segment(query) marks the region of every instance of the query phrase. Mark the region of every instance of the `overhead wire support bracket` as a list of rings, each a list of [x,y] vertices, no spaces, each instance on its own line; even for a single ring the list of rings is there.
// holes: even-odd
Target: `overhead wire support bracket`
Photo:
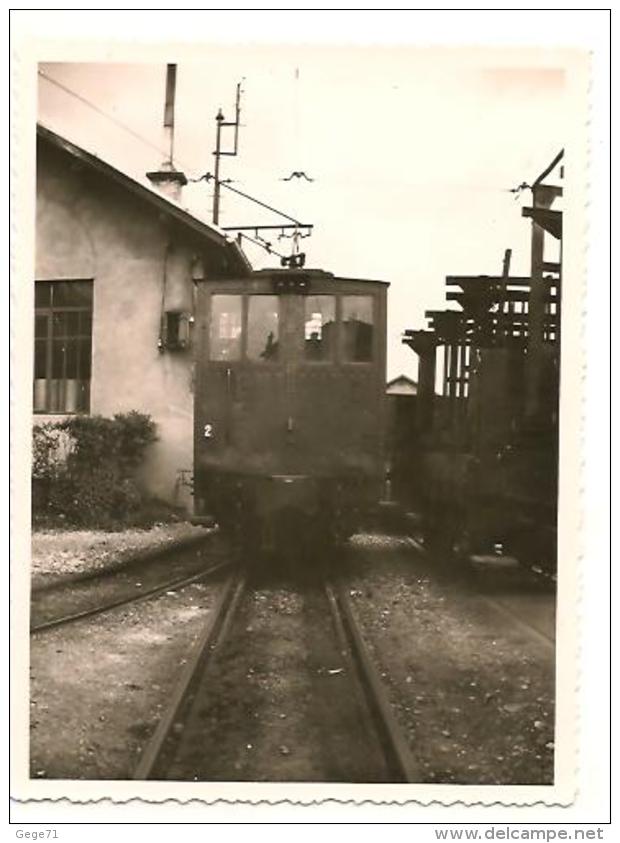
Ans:
[[[221,182],[220,184],[233,192],[278,215],[288,220],[296,226],[301,227],[306,227],[300,221],[281,211],[251,196],[236,188],[234,188],[228,183]]]
[[[254,238],[240,231],[238,232],[237,239],[240,244],[243,238],[263,248],[269,254],[274,254],[282,260],[287,260],[287,257],[274,249],[271,243],[268,242],[259,237]]]
[[[280,230],[284,228],[306,229],[313,230],[313,224],[305,224],[282,211],[236,188],[232,187],[227,180],[217,180],[214,174],[208,172],[196,179],[191,179],[192,182],[205,181],[208,183],[213,180],[218,185],[225,188],[258,205],[288,220],[290,224],[264,225],[234,226],[223,227],[223,230],[254,230],[263,228],[266,229],[276,229]]]
[[[221,188],[223,187],[288,221],[275,225],[225,226],[222,230],[238,232],[238,239],[244,237],[278,255],[258,233],[262,230],[277,230],[281,232],[278,239],[290,237],[293,241],[293,253],[288,257],[279,255],[283,265],[294,267],[304,266],[305,254],[300,252],[299,241],[312,235],[313,225],[304,223],[268,204],[230,185],[230,180],[220,180],[220,161],[223,156],[237,156],[240,122],[241,81],[236,88],[235,120],[227,122],[220,108],[216,116],[216,148],[213,154],[215,158],[214,174],[208,172],[193,181],[214,181],[212,220],[214,224],[219,226]],[[223,127],[234,128],[233,150],[222,150],[221,133]],[[289,178],[304,176],[308,181],[314,181],[302,171],[296,171]],[[256,239],[241,233],[245,231],[253,231]],[[293,229],[292,234],[286,234],[285,230]]]
[[[237,226],[224,226],[220,228],[225,231],[246,231],[269,230],[274,230],[283,231],[287,229],[291,229],[295,230],[300,229],[306,229],[310,231],[313,229],[313,224],[301,224],[286,223],[288,224],[265,225],[261,224],[257,225]]]
[[[220,161],[221,157],[226,156],[235,157],[238,153],[238,143],[240,119],[241,82],[238,82],[236,90],[235,113],[235,121],[226,121],[220,108],[216,116],[216,148],[213,154],[215,158],[215,180],[212,215],[214,224],[219,225],[220,188],[223,183],[219,178]],[[221,131],[223,127],[234,127],[233,151],[226,151],[221,149]]]

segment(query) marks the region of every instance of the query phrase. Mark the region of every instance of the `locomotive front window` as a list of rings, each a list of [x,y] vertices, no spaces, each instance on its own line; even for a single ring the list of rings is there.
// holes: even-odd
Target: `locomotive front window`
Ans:
[[[333,352],[335,341],[335,297],[331,295],[319,295],[315,296],[306,296],[305,301],[305,331],[304,354],[306,360],[319,361],[333,359]]]
[[[242,316],[242,295],[224,295],[214,294],[211,298],[210,345],[210,360],[230,361],[239,360],[241,356]]]
[[[247,341],[247,356],[249,360],[264,361],[274,361],[278,359],[279,351],[279,297],[274,295],[250,295],[249,299]]]
[[[373,296],[355,295],[355,296],[342,296],[342,312],[343,360],[347,362],[366,362],[372,360],[373,334]]]

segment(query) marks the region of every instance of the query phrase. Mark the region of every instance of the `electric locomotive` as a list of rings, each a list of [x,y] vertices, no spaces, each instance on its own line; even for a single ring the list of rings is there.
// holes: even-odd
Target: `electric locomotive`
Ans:
[[[236,280],[207,280],[198,282],[195,334],[196,361],[194,495],[197,514],[213,514],[221,527],[254,550],[286,546],[327,546],[352,535],[367,511],[380,499],[384,474],[384,425],[387,286],[386,282],[343,278],[320,270],[289,268],[255,271],[247,278]]]

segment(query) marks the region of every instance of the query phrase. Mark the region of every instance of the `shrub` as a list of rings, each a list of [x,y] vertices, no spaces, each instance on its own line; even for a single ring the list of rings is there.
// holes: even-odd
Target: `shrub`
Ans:
[[[140,509],[143,497],[135,478],[136,470],[142,461],[148,446],[156,440],[155,424],[148,415],[133,411],[110,418],[99,416],[74,416],[55,422],[35,426],[33,433],[33,514],[36,519],[43,516],[72,525],[107,527],[129,522]]]

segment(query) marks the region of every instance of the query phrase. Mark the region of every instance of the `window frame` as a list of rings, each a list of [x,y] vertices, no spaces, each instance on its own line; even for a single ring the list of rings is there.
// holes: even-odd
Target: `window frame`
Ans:
[[[239,284],[231,285],[232,288],[224,289],[220,286],[208,290],[207,321],[205,335],[206,343],[203,347],[204,361],[211,366],[264,366],[271,367],[284,365],[286,361],[293,352],[290,336],[282,322],[288,318],[289,312],[283,305],[284,300],[294,295],[275,295],[271,289],[249,289]],[[313,296],[332,296],[335,301],[335,342],[330,356],[322,360],[313,360],[306,358],[304,346],[305,340],[305,306],[306,294],[300,294],[299,298],[304,300],[300,323],[301,332],[295,341],[297,350],[294,354],[297,365],[310,367],[319,366],[346,366],[371,368],[377,364],[380,351],[379,336],[379,323],[381,316],[380,298],[375,291],[354,289],[350,291],[334,290],[319,288],[308,295]],[[249,304],[251,296],[273,296],[277,296],[279,309],[278,328],[278,341],[284,350],[284,356],[279,355],[276,359],[267,360],[250,358],[247,353],[248,337]],[[240,356],[233,360],[213,359],[211,355],[211,329],[213,317],[213,297],[222,295],[241,297],[241,347]],[[362,297],[370,299],[372,316],[372,338],[370,348],[370,358],[366,360],[345,360],[344,350],[343,299],[349,297]]]
[[[208,307],[207,354],[207,361],[209,365],[219,365],[228,366],[241,363],[245,361],[246,341],[246,335],[245,324],[247,317],[247,296],[243,291],[235,290],[226,291],[220,290],[215,290],[210,293]],[[239,347],[239,355],[232,359],[228,359],[216,358],[212,356],[213,342],[214,311],[213,306],[213,300],[215,296],[235,297],[241,300],[240,316],[241,328]]]
[[[94,278],[77,278],[71,279],[35,279],[34,321],[34,353],[32,374],[33,386],[33,415],[42,416],[50,415],[69,416],[90,414],[93,371],[93,331],[94,309]],[[88,377],[67,378],[67,355],[65,350],[63,361],[63,378],[53,378],[54,356],[54,340],[77,341],[76,367],[79,375],[82,358],[81,346],[83,341],[88,341]],[[67,385],[68,381],[76,381],[81,384],[86,384],[84,406],[77,409],[52,409],[52,383],[57,382],[65,385],[61,387],[65,408],[67,403]],[[88,304],[58,305],[54,302],[54,285],[61,284],[89,284],[90,300]],[[58,314],[71,314],[87,314],[90,318],[90,327],[88,335],[81,332],[81,320],[78,321],[78,330],[76,334],[65,333],[59,336],[54,334],[54,317]],[[36,357],[37,343],[41,339],[44,343],[45,355],[44,359],[45,375],[42,379],[36,377]],[[35,405],[34,389],[37,381],[45,381],[45,397],[43,409],[38,409]],[[37,305],[36,298],[38,284],[48,284],[51,292],[49,304]],[[38,338],[36,330],[37,318],[44,317],[46,321],[46,335]]]
[[[338,295],[339,305],[337,313],[338,331],[339,335],[338,350],[338,362],[344,366],[373,366],[377,361],[377,306],[377,296],[370,292],[343,292]],[[370,358],[366,360],[351,360],[345,359],[345,337],[343,313],[343,298],[358,298],[364,297],[369,298],[371,302],[372,322],[372,336],[370,348]]]
[[[242,329],[243,343],[242,341],[243,351],[242,362],[253,365],[268,366],[270,367],[282,364],[282,340],[281,325],[283,309],[282,306],[282,296],[270,291],[262,292],[258,292],[250,291],[243,294],[244,303]],[[249,329],[250,309],[250,298],[265,297],[275,298],[277,302],[278,320],[277,318],[278,332],[277,341],[279,345],[277,357],[269,359],[264,359],[248,356]]]
[[[302,296],[304,303],[304,311],[302,323],[303,336],[302,339],[301,365],[316,366],[337,365],[339,361],[340,337],[340,321],[339,317],[340,307],[339,301],[341,296],[336,292],[331,292],[322,291],[318,292],[312,292]],[[309,359],[306,355],[306,349],[305,345],[306,339],[305,335],[306,315],[305,311],[306,301],[312,297],[331,297],[334,301],[334,308],[333,323],[335,327],[334,338],[334,342],[330,354],[322,359]]]
[[[278,342],[282,341],[281,324],[283,311],[281,301],[282,297],[270,290],[258,291],[243,289],[235,289],[225,290],[218,288],[208,292],[208,319],[206,335],[206,352],[205,359],[208,365],[219,366],[243,365],[264,366],[272,367],[282,364],[282,357],[280,353],[276,359],[257,359],[248,356],[248,325],[250,305],[250,297],[257,296],[263,296],[276,297],[278,304]],[[212,357],[213,300],[214,296],[234,296],[241,299],[241,339],[239,356],[234,359],[225,360]]]

